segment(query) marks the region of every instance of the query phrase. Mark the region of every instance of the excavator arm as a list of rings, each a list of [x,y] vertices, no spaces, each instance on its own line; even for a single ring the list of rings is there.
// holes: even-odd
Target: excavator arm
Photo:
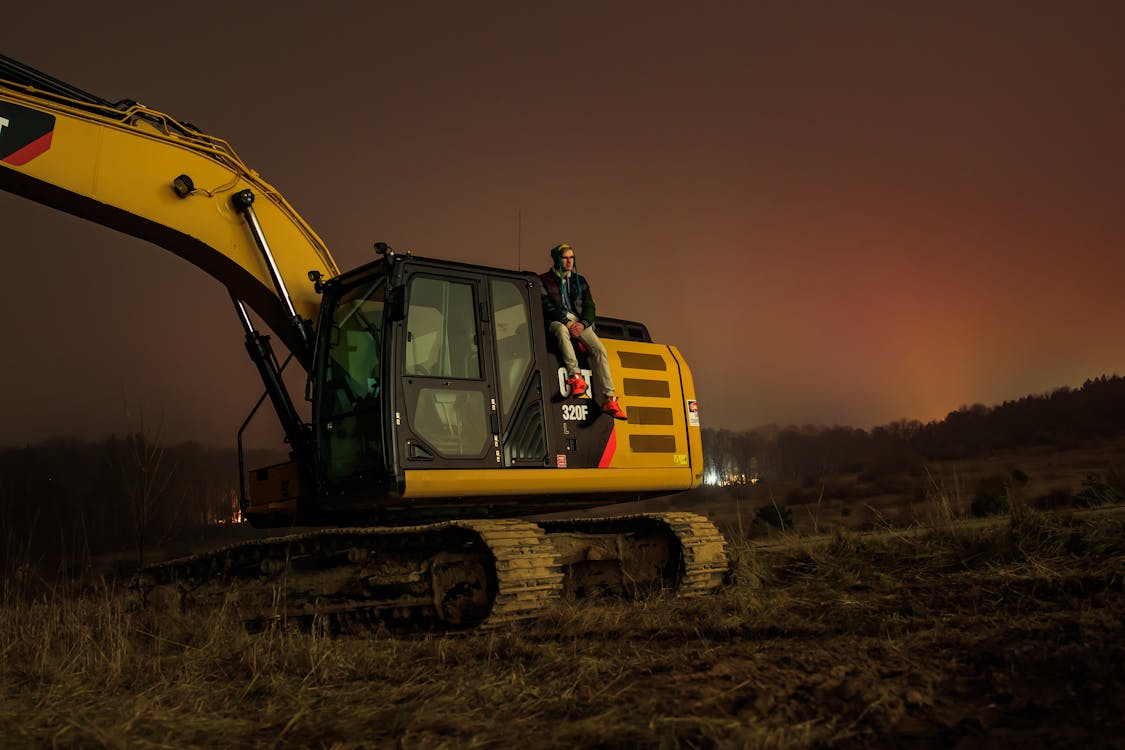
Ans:
[[[160,112],[128,100],[112,104],[0,54],[0,188],[161,246],[199,267],[226,286],[240,309],[243,301],[270,326],[307,369],[311,358],[306,326],[316,318],[320,296],[308,279],[311,271],[330,279],[340,272],[321,239],[275,189],[242,162],[226,142]]]

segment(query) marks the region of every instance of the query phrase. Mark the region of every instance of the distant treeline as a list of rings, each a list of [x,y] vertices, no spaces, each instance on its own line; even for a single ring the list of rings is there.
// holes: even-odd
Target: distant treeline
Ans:
[[[19,448],[0,448],[0,570],[6,573],[21,565],[76,565],[102,553],[117,552],[139,561],[147,550],[174,540],[199,539],[220,521],[230,521],[238,510],[238,464],[236,450],[210,448],[194,442],[166,446],[140,432],[93,443],[61,438]],[[247,466],[263,466],[277,461],[282,455],[272,452],[255,452],[247,456]]]
[[[218,522],[231,520],[237,511],[239,478],[236,451],[188,443],[166,446],[139,432],[94,443],[61,438],[19,448],[0,448],[0,574],[22,565],[64,564],[70,566],[111,551],[139,561],[148,550],[174,542],[205,538]],[[995,450],[1035,445],[1071,446],[1125,435],[1125,380],[1117,375],[1090,380],[1077,389],[1063,388],[990,407],[975,405],[958,409],[939,422],[900,421],[867,430],[839,426],[765,427],[743,431],[703,429],[706,469],[712,477],[731,479],[759,477],[771,481],[803,481],[829,474],[853,472],[876,474],[919,469],[926,461],[981,456]],[[258,468],[284,459],[278,451],[247,455],[247,466]]]
[[[1125,378],[1104,375],[1075,389],[1065,387],[991,407],[978,404],[952,411],[945,419],[924,424],[916,420],[902,420],[869,430],[836,426],[769,426],[743,431],[703,429],[704,453],[708,474],[722,479],[759,478],[774,480],[806,480],[834,473],[867,472],[877,473],[915,469],[927,461],[975,457],[998,450],[1030,446],[1068,447],[1125,435]]]

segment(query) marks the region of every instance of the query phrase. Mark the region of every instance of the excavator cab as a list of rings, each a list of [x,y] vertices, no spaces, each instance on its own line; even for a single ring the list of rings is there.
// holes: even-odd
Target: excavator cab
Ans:
[[[537,279],[532,275],[390,254],[383,259],[325,284],[311,380],[315,464],[306,472],[317,485],[317,512],[347,516],[354,513],[367,519],[389,505],[399,506],[418,471],[479,471],[524,466],[543,467],[548,464],[541,376],[536,353],[545,343],[532,337],[532,330],[542,326]],[[480,515],[483,511],[473,503],[460,503],[463,513],[451,512],[447,497],[437,515]],[[419,502],[412,514],[397,506],[394,519],[423,520],[431,515]],[[465,496],[480,494],[464,487]]]

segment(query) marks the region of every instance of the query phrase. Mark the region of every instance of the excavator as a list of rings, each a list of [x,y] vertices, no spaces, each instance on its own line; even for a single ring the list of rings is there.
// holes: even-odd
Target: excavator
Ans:
[[[277,190],[241,161],[228,142],[133,100],[110,102],[0,54],[0,189],[153,243],[189,261],[228,288],[247,349],[285,436],[290,460],[242,473],[241,513],[252,525],[285,532],[146,567],[137,584],[145,601],[183,608],[234,602],[244,620],[329,617],[441,629],[492,627],[537,616],[559,596],[673,590],[680,596],[705,595],[720,586],[728,566],[724,538],[706,518],[686,511],[580,519],[561,513],[690,490],[701,483],[703,465],[698,406],[690,369],[675,346],[654,343],[643,323],[599,316],[596,323],[629,414],[623,422],[603,413],[596,399],[568,394],[565,370],[547,335],[537,274],[421,257],[375,242],[375,260],[350,271],[340,271],[324,243]],[[305,419],[289,390],[265,325],[307,375]],[[553,514],[567,520],[527,520]]]

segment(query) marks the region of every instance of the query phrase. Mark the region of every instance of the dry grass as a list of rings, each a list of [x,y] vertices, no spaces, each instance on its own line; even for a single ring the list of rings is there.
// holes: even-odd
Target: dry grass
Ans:
[[[792,511],[792,529],[805,533],[832,533],[838,529],[855,530],[932,523],[969,514],[982,479],[1007,479],[1007,493],[1021,503],[1045,510],[1088,505],[1075,501],[1091,474],[1107,478],[1117,475],[1125,476],[1125,439],[1116,439],[1074,448],[1030,447],[966,459],[933,461],[907,469],[839,473],[798,480],[766,480],[754,485],[703,488],[674,497],[677,508],[706,513],[723,528],[766,536],[773,530],[753,521],[759,508],[782,504]],[[614,508],[613,513],[650,509],[643,504]]]
[[[731,581],[720,593],[704,599],[561,603],[542,620],[500,632],[406,638],[379,631],[360,638],[282,628],[251,635],[222,612],[168,619],[130,610],[123,592],[105,587],[79,595],[57,592],[30,602],[12,594],[0,609],[0,745],[404,747],[741,747],[790,748],[1045,742],[1107,746],[1125,734],[1123,697],[1125,530],[1118,516],[1071,517],[1021,512],[1008,523],[967,529],[940,523],[918,533],[840,534],[819,545],[799,539],[770,553],[736,543]]]

